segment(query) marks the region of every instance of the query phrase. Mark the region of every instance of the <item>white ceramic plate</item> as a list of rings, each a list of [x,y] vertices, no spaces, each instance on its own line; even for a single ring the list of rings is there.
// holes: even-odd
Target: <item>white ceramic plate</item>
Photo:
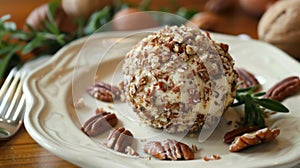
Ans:
[[[91,38],[83,38],[63,48],[46,64],[32,73],[26,80],[25,89],[27,101],[27,112],[25,116],[25,126],[31,136],[42,146],[58,156],[79,166],[88,167],[178,167],[237,167],[287,167],[295,165],[300,159],[300,124],[299,120],[300,114],[300,93],[282,102],[291,110],[289,114],[274,114],[268,122],[270,127],[277,127],[281,128],[281,133],[275,141],[253,147],[238,153],[232,153],[228,151],[228,146],[221,141],[225,132],[233,127],[226,124],[232,115],[238,113],[238,109],[230,109],[224,116],[217,129],[209,139],[202,143],[197,142],[197,137],[184,137],[180,135],[172,135],[153,129],[138,122],[134,113],[122,103],[109,104],[98,101],[90,97],[86,92],[86,87],[96,80],[117,83],[120,78],[120,67],[124,54],[139,40],[144,37],[146,33],[128,32],[108,32],[95,35]],[[270,88],[274,83],[288,76],[295,75],[300,76],[300,64],[279,50],[265,43],[253,40],[244,40],[235,36],[212,34],[213,39],[230,45],[230,52],[236,61],[236,66],[245,68],[256,75],[263,84],[264,89]],[[89,138],[79,129],[82,123],[94,114],[96,107],[100,107],[116,113],[120,121],[118,126],[123,126],[128,129],[135,135],[136,139],[133,146],[142,157],[138,158],[112,151],[102,145],[107,134],[94,138]],[[162,139],[171,138],[178,139],[190,145],[195,144],[201,150],[196,154],[197,158],[219,154],[221,159],[207,162],[202,159],[187,161],[161,161],[153,158],[150,160],[142,151],[142,144],[151,139]],[[78,106],[81,100],[85,106]]]

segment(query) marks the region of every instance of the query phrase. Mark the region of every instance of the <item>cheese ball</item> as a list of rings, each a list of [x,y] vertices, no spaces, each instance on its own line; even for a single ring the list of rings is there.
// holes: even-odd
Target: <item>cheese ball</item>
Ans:
[[[236,81],[237,75],[233,68],[234,62],[228,51],[228,45],[216,42],[211,39],[208,33],[201,30],[183,26],[167,26],[159,31],[153,33],[140,41],[126,54],[122,68],[124,89],[124,94],[127,100],[141,120],[145,123],[154,127],[162,129],[169,133],[173,133],[192,132],[200,129],[204,125],[209,126],[216,123],[223,113],[233,101],[236,90]]]

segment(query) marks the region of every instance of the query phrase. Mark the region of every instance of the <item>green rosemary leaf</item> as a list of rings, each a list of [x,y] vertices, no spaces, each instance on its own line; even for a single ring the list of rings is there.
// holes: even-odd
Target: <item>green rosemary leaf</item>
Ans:
[[[244,96],[238,93],[237,93],[235,97],[235,99],[239,102],[243,104],[245,103]]]
[[[18,39],[23,41],[27,41],[31,39],[32,37],[30,33],[25,33],[24,31],[18,30],[17,31],[12,34],[11,33],[11,38],[14,39]]]
[[[261,128],[265,127],[266,125],[265,126],[264,112],[261,108],[258,108],[258,114],[257,121],[257,125]]]
[[[12,46],[8,46],[7,49],[9,49],[9,52],[6,53],[4,59],[0,61],[0,79],[4,78],[3,77],[9,62],[10,62],[10,61],[15,53],[17,51],[21,48],[20,47],[16,45],[10,45]]]
[[[239,102],[231,104],[231,107],[236,107],[241,105],[245,103],[242,102]]]
[[[48,29],[54,34],[59,34],[60,31],[56,23],[54,18],[56,11],[58,8],[60,4],[60,1],[56,0],[57,1],[53,1],[48,4],[48,9],[47,16],[49,21],[45,21],[45,24]]]
[[[3,56],[6,57],[4,56],[10,52],[10,51],[14,49],[15,46],[14,45],[10,45],[4,46],[6,45],[1,45],[0,48],[0,59],[2,55]]]
[[[2,15],[4,16],[0,17],[0,25],[4,24],[7,20],[11,19],[11,15],[9,14],[5,14],[7,15]]]
[[[244,115],[245,113],[244,118],[243,124],[244,126],[249,125],[254,125],[253,123],[253,119],[251,115],[252,113],[253,115],[253,109],[251,108],[251,104],[248,102],[250,101],[249,98],[245,97],[245,105],[244,109],[245,109]]]
[[[7,135],[9,135],[7,131],[3,128],[0,127],[0,134]]]
[[[256,92],[258,93],[254,93],[253,96],[254,97],[260,97],[266,94],[266,92]]]
[[[257,90],[257,85],[253,87],[246,88],[240,89],[238,90],[235,97],[235,101],[232,105],[232,107],[235,107],[240,105],[244,105],[244,116],[243,125],[251,126],[255,125],[261,127],[261,128],[265,127],[265,109],[268,109],[279,112],[289,112],[289,110],[283,105],[280,102],[265,98],[258,98],[265,94],[265,92],[261,92],[255,93],[256,88]]]
[[[140,10],[144,11],[149,10],[149,6],[152,1],[153,0],[144,0],[140,3],[139,8]]]
[[[8,31],[14,31],[18,28],[16,28],[16,24],[13,22],[5,22],[4,24],[4,28]]]
[[[289,110],[282,104],[278,101],[269,99],[261,98],[263,99],[254,99],[255,102],[264,107],[270,110],[272,110],[278,112],[289,112]]]
[[[45,26],[46,26],[47,30],[48,30],[52,33],[55,34],[59,34],[60,32],[56,24],[54,23],[52,23],[48,21],[45,20],[43,21]]]
[[[23,54],[27,54],[29,53],[36,48],[42,45],[42,43],[40,43],[44,40],[44,36],[41,34],[40,34],[28,43],[26,44],[22,51]]]
[[[56,41],[61,45],[67,44],[66,43],[66,42],[64,38],[65,38],[65,35],[63,34],[61,34],[56,37]]]
[[[108,5],[101,10],[97,12],[93,13],[88,22],[84,30],[84,33],[87,35],[89,35],[97,31],[101,26],[110,21],[112,17],[110,12],[111,10],[111,9]]]
[[[237,90],[237,93],[241,93],[248,92],[253,89],[251,88],[253,87],[249,87],[247,88],[242,88]]]
[[[179,8],[177,12],[177,16],[178,15],[186,19],[190,19],[191,18],[197,13],[199,12],[197,10],[193,10],[185,8]]]
[[[27,22],[26,25],[27,29],[28,28],[31,33],[33,33],[37,32],[37,30],[29,24]]]

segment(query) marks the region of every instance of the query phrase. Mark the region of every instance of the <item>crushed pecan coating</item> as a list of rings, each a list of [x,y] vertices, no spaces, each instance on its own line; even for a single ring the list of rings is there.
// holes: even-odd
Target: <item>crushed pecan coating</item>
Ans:
[[[119,152],[126,153],[126,150],[127,146],[131,146],[133,142],[133,135],[130,131],[125,129],[126,128],[121,127],[119,128],[114,130],[110,132],[110,133],[107,138],[106,145],[109,148]]]
[[[237,137],[236,138],[229,147],[229,151],[234,152],[236,152],[251,146],[253,146],[261,143],[273,141],[280,133],[280,129],[276,128],[275,128],[271,130],[268,128],[264,128],[251,133],[242,134],[244,135]]]
[[[133,47],[125,56],[122,70],[124,85],[124,96],[141,120],[148,125],[161,129],[169,133],[192,132],[196,131],[202,128],[205,119],[205,128],[215,124],[213,118],[220,118],[223,111],[233,102],[236,91],[236,82],[237,74],[233,69],[234,61],[228,52],[229,46],[223,43],[218,43],[211,39],[208,32],[201,31],[185,26],[167,26],[162,29],[151,34],[144,38]],[[225,107],[219,110],[217,109],[221,107]],[[201,118],[197,116],[206,116]],[[216,108],[211,107],[216,105]]]
[[[110,85],[110,84],[102,82],[97,82],[87,88],[87,92],[93,97],[99,100],[106,102],[113,102],[113,100],[119,100],[121,96],[121,91],[118,87]]]
[[[87,120],[81,128],[81,130],[87,134],[89,136],[96,136],[103,133],[108,130],[117,125],[118,121],[118,120],[115,114],[108,112],[102,112],[100,113],[99,113]]]
[[[217,154],[214,154],[209,157],[205,156],[203,158],[204,161],[219,160],[221,159],[221,156]]]
[[[275,84],[275,85],[268,90],[265,96],[267,98],[279,101],[282,101],[290,96],[291,96],[297,93],[300,89],[300,80],[298,76],[290,76],[292,77],[288,77]]]
[[[179,142],[175,140],[168,139],[160,142],[158,141],[152,141],[147,143],[144,147],[144,152],[145,152],[161,160],[193,160],[194,158],[194,154],[192,149],[187,145],[183,143]]]

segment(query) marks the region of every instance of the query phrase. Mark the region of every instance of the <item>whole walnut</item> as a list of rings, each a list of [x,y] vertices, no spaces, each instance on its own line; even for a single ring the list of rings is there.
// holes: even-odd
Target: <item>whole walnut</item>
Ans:
[[[233,10],[235,2],[234,0],[208,0],[205,4],[205,9],[208,11],[218,13],[227,12],[231,10]]]
[[[48,18],[47,14],[49,10],[48,8],[48,4],[46,3],[34,9],[29,15],[26,19],[25,23],[30,25],[34,28],[38,30],[41,30],[46,28],[45,24],[44,23],[45,20],[48,20]],[[56,10],[54,16],[54,18],[55,22],[60,30],[67,33],[71,33],[75,31],[77,29],[77,25],[73,17],[69,15],[68,16],[60,5]],[[23,28],[25,30],[29,30],[27,25],[24,25]]]
[[[122,31],[127,30],[136,30],[150,28],[159,26],[158,25],[158,24],[150,14],[146,12],[141,11],[140,9],[134,8],[127,8],[119,11],[114,15],[112,23],[114,30],[118,30]]]
[[[113,2],[113,0],[62,0],[62,7],[67,14],[74,17],[79,18],[88,19],[93,12],[100,10],[106,6],[107,5],[111,5]]]
[[[264,14],[259,22],[258,29],[258,33],[259,39],[272,44],[283,50],[295,58],[300,59],[300,46],[299,48],[300,40],[300,0],[282,0],[284,1],[279,1],[271,6]]]
[[[196,14],[186,23],[187,26],[194,27],[196,26],[198,28],[209,31],[218,32],[222,29],[222,25],[224,24],[224,20],[219,14],[211,12],[200,12]]]

